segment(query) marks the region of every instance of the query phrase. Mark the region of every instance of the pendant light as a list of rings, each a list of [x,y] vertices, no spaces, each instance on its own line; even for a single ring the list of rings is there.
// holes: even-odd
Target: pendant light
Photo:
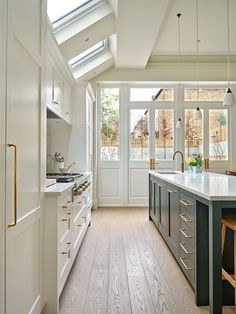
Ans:
[[[226,93],[225,93],[223,102],[223,106],[227,106],[234,105],[235,103],[235,101],[233,93],[231,92],[230,85],[230,35],[229,18],[229,0],[227,0],[227,32],[228,50],[228,57],[227,64],[228,62],[227,68],[228,84],[228,88]]]
[[[179,13],[177,14],[178,20],[178,46],[179,62],[179,71],[180,69],[180,21],[181,13]],[[176,128],[182,128],[183,126],[181,119],[182,118],[179,118],[176,124]],[[178,94],[178,101],[179,103],[180,95],[180,81],[179,79]]]
[[[199,82],[198,78],[199,74],[199,67],[198,63],[199,49],[198,26],[198,0],[196,0],[196,34],[197,40],[196,45],[197,55],[196,53],[197,58],[196,65],[196,73],[197,91],[197,104],[199,101]],[[194,113],[194,120],[202,120],[202,113],[198,105]]]

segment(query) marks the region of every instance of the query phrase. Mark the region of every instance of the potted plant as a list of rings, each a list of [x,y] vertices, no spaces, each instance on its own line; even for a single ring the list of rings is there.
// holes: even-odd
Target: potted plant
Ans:
[[[202,164],[203,160],[202,159],[202,155],[200,154],[192,154],[192,155],[187,161],[189,171],[195,173],[201,173],[202,171]]]

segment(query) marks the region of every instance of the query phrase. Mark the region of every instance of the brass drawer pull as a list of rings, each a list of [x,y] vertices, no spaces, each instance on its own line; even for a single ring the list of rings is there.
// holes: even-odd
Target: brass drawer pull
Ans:
[[[190,235],[187,235],[184,228],[180,228],[180,232],[184,235],[185,238],[194,238]]]
[[[166,190],[170,193],[177,193],[177,191],[172,189],[168,189]]]
[[[187,215],[183,214],[180,214],[180,217],[186,222],[193,222],[192,219],[190,219]]]
[[[190,202],[186,200],[180,200],[180,203],[186,206],[191,206],[194,205]]]
[[[67,217],[63,218],[62,219],[63,222],[68,222],[68,229],[70,229],[70,220],[72,213],[68,213],[67,215],[69,215]]]
[[[180,242],[180,245],[183,250],[186,254],[192,255],[193,253],[192,252],[187,250],[184,246],[186,243],[184,242]]]
[[[188,258],[180,257],[180,261],[181,261],[183,265],[186,270],[193,270],[193,268],[192,267],[188,267],[185,263],[184,260],[185,260]]]
[[[66,243],[68,244],[68,248],[64,251],[62,253],[63,255],[67,255],[68,258],[70,258],[70,252],[72,243],[70,242]]]
[[[70,200],[68,203],[68,205],[64,205],[61,207],[65,209],[66,208],[70,208],[71,204]]]

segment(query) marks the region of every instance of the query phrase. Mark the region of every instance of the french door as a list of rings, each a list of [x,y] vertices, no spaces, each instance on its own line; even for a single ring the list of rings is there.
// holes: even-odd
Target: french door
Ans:
[[[148,201],[148,169],[155,168],[173,168],[173,162],[172,158],[174,150],[174,109],[165,105],[165,107],[155,106],[151,106],[136,106],[129,107],[129,141],[128,156],[129,192],[129,205],[133,205],[146,206]]]

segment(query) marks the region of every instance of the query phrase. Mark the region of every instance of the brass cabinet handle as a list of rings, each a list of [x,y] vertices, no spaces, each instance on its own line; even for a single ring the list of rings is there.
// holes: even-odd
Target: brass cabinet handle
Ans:
[[[180,228],[180,232],[184,235],[185,238],[192,238],[192,236],[187,234],[188,233],[186,233],[184,228]]]
[[[6,146],[10,147],[13,147],[14,151],[14,206],[13,219],[13,223],[9,224],[8,225],[9,228],[16,226],[17,222],[17,146],[14,144],[9,144]]]
[[[184,205],[187,206],[191,206],[194,205],[190,202],[186,200],[180,200],[179,202]]]
[[[63,218],[62,219],[63,222],[68,222],[68,229],[70,229],[70,220],[72,213],[68,213],[67,215],[69,215],[67,217]]]
[[[184,260],[188,259],[184,257],[180,257],[180,261],[181,261],[183,265],[186,270],[193,270],[193,268],[192,267],[188,267],[184,261]]]
[[[180,217],[186,222],[192,222],[192,218],[191,220],[187,215],[183,214],[180,214]]]
[[[166,190],[170,193],[177,193],[177,191],[172,189],[168,189]]]
[[[180,242],[180,245],[183,250],[186,254],[192,255],[193,253],[192,252],[187,250],[184,245],[187,243],[184,242]]]
[[[68,248],[64,251],[62,251],[63,256],[64,255],[67,255],[68,258],[70,258],[70,252],[72,243],[70,242],[66,243],[68,244]]]
[[[70,201],[68,201],[68,205],[64,205],[61,207],[65,209],[66,208],[70,208],[72,202]]]

